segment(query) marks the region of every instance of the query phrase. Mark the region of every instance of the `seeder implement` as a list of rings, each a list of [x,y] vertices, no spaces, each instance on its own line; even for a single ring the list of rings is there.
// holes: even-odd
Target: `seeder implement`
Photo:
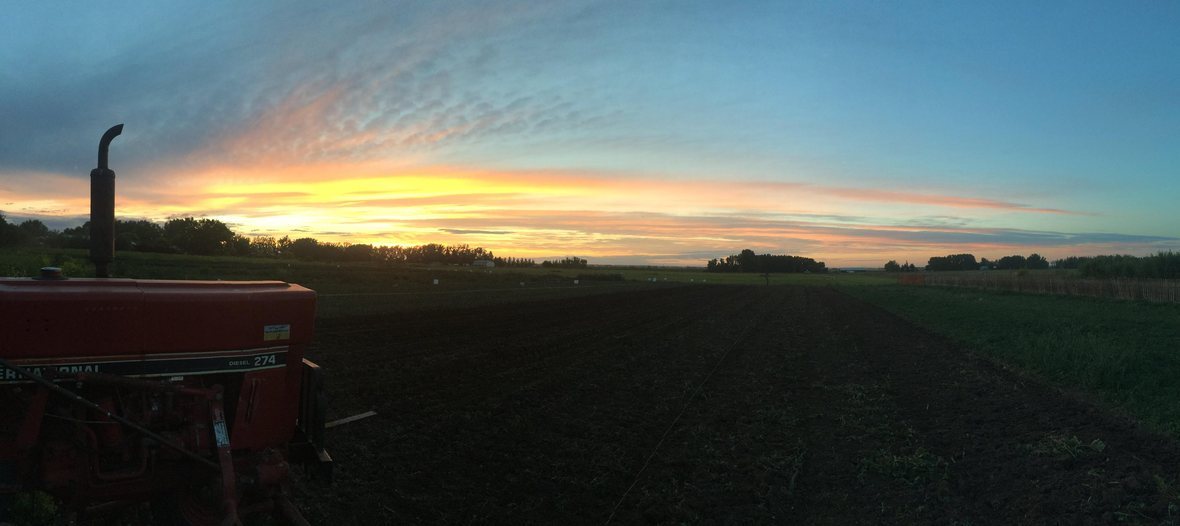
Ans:
[[[99,167],[92,171],[91,254],[96,266],[96,279],[66,279],[55,269],[46,269],[40,278],[0,278],[0,319],[6,322],[0,334],[0,519],[4,519],[4,495],[35,490],[48,493],[84,520],[128,503],[150,502],[156,524],[239,524],[241,515],[264,511],[293,524],[307,524],[288,497],[291,476],[288,460],[303,462],[314,476],[330,477],[331,458],[323,448],[323,371],[303,356],[313,332],[316,293],[298,285],[279,282],[176,281],[109,279],[114,237],[114,172],[106,167],[107,147],[123,127],[109,129],[100,143]]]

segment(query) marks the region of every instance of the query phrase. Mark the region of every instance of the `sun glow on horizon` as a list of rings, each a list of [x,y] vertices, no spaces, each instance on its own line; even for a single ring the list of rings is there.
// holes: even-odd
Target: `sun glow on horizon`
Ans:
[[[750,181],[667,180],[649,176],[613,177],[582,172],[481,170],[443,166],[414,167],[380,162],[289,165],[274,168],[219,166],[160,174],[152,186],[141,187],[133,176],[124,180],[117,197],[119,216],[163,221],[173,217],[194,216],[220,219],[245,236],[312,237],[321,241],[379,245],[458,244],[482,246],[499,254],[539,259],[570,255],[619,261],[676,263],[722,256],[747,248],[761,252],[801,254],[839,265],[875,266],[885,260],[938,255],[951,243],[957,251],[975,251],[986,257],[1028,252],[1028,242],[1067,243],[1069,236],[1004,230],[989,219],[1014,214],[1033,216],[1070,215],[1074,212],[1001,200],[864,188],[830,187],[815,184]],[[88,198],[76,194],[55,199],[29,199],[21,204],[58,215],[85,215]],[[1113,251],[1130,246],[1147,247],[1159,240],[1146,239],[1139,243],[1096,243]]]

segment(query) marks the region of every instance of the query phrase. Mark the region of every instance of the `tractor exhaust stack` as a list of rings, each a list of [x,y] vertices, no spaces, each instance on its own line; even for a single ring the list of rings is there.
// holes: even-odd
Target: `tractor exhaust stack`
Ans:
[[[122,132],[123,123],[109,128],[101,138],[98,153],[98,165],[91,173],[90,249],[90,257],[95,265],[97,278],[109,278],[109,265],[114,258],[115,194],[115,172],[108,168],[108,151],[110,143]]]

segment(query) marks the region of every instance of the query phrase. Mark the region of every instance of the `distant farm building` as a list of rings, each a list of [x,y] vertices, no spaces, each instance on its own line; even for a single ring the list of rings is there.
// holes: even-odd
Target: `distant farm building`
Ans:
[[[492,268],[496,267],[494,261],[490,260],[475,260],[472,264],[473,267]]]

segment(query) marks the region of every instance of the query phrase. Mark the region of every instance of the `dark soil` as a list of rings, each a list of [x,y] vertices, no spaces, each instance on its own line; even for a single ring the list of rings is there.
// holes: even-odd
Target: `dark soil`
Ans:
[[[329,372],[333,419],[375,409],[377,416],[331,429],[329,449],[338,463],[332,487],[300,486],[296,495],[312,524],[452,523],[557,524],[649,523],[732,524],[1047,524],[1166,523],[1180,516],[1177,480],[1180,450],[1175,440],[1155,435],[1078,397],[996,365],[870,305],[824,288],[697,286],[465,309],[321,320],[313,355]]]

